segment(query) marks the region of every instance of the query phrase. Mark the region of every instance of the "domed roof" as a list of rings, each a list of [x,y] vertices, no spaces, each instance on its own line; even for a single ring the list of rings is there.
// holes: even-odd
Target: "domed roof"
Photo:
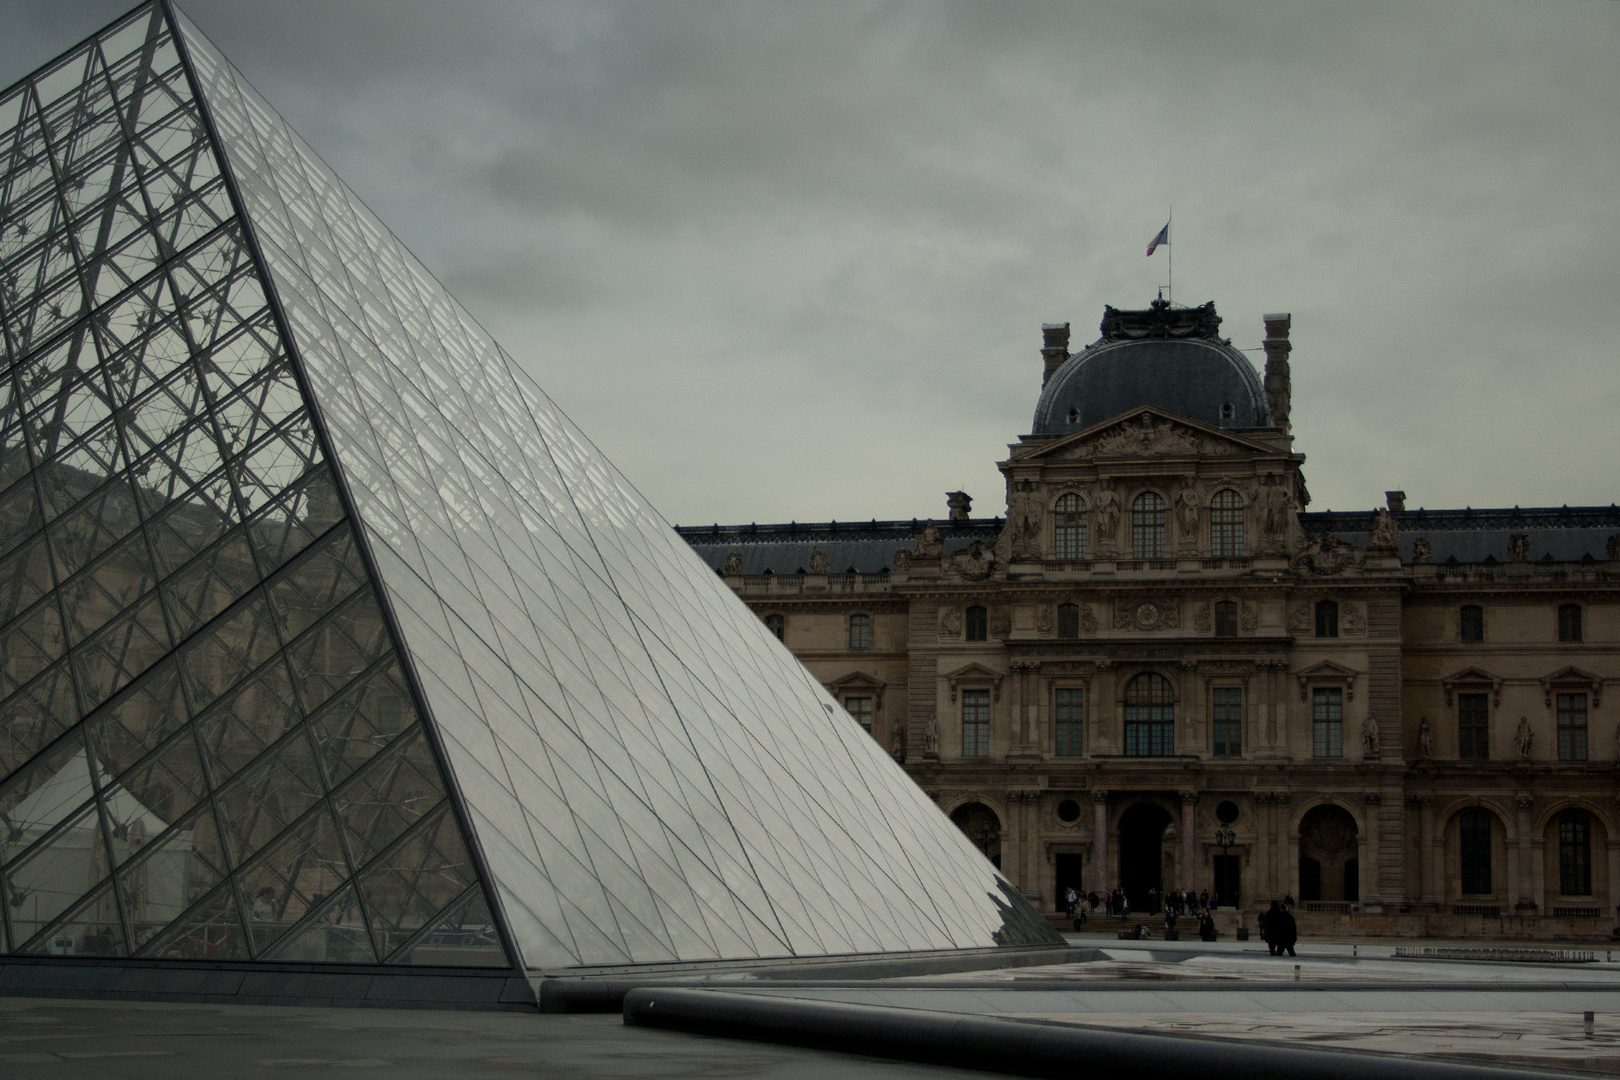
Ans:
[[[1099,340],[1060,364],[1045,384],[1034,415],[1033,435],[1064,435],[1149,405],[1223,429],[1269,428],[1273,423],[1262,382],[1252,363],[1217,334],[1221,320],[1211,302],[1196,308],[1171,308],[1166,301],[1156,300],[1147,311],[1125,311],[1106,306]]]

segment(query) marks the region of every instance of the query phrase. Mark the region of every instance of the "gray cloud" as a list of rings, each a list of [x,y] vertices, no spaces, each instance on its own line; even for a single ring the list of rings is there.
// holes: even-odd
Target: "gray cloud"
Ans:
[[[1617,286],[1620,6],[1601,0],[1556,5],[1452,3],[923,4],[479,4],[193,0],[185,10],[671,519],[692,522],[937,515],[945,489],[964,486],[992,513],[1002,486],[992,464],[1028,425],[1039,383],[1039,322],[1069,319],[1087,341],[1105,303],[1143,304],[1163,281],[1164,259],[1140,254],[1173,202],[1178,301],[1216,300],[1236,345],[1257,346],[1262,311],[1295,312],[1296,438],[1320,509],[1374,506],[1386,487],[1405,487],[1414,505],[1609,503],[1620,488],[1620,466],[1604,444],[1620,390],[1609,316]],[[122,5],[8,0],[0,82],[9,82],[117,15]]]

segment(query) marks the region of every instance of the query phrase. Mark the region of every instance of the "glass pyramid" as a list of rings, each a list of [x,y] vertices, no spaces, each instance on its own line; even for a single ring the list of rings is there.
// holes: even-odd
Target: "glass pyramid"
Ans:
[[[1058,941],[1040,917],[826,694],[539,389],[180,14],[149,3],[0,95],[0,874],[0,951],[18,954],[560,968],[572,966],[944,949]]]

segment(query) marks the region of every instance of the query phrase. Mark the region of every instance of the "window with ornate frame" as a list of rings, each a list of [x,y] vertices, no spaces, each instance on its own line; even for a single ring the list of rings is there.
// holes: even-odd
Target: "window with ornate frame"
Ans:
[[[1170,756],[1174,754],[1174,729],[1175,711],[1173,687],[1169,681],[1157,673],[1145,672],[1133,677],[1126,687],[1124,698],[1125,755],[1130,756]]]
[[[1492,893],[1492,814],[1484,809],[1472,808],[1463,811],[1459,816],[1460,890],[1465,895],[1488,895]]]
[[[1315,605],[1315,638],[1337,638],[1339,634],[1339,606],[1337,602],[1332,600],[1320,600]]]
[[[1054,692],[1055,755],[1063,757],[1084,755],[1084,717],[1085,691],[1083,687],[1055,687]]]
[[[1237,637],[1239,624],[1239,607],[1237,601],[1223,600],[1214,603],[1214,633],[1216,637]]]
[[[961,691],[962,757],[985,757],[989,755],[989,734],[991,707],[989,689],[965,688]]]
[[[1344,690],[1338,687],[1315,687],[1312,691],[1313,753],[1315,757],[1343,757],[1343,708]]]
[[[1053,509],[1054,533],[1052,556],[1053,560],[1082,561],[1088,559],[1088,539],[1084,503],[1076,493],[1065,493],[1056,500]]]
[[[1072,603],[1064,603],[1057,606],[1057,636],[1061,639],[1075,639],[1079,637],[1080,631],[1080,610],[1078,604]]]
[[[1559,642],[1580,643],[1583,639],[1582,612],[1581,605],[1577,603],[1569,603],[1558,606],[1558,638]]]
[[[1213,751],[1216,756],[1239,756],[1242,752],[1243,688],[1233,686],[1216,686],[1212,690]]]
[[[872,618],[870,614],[856,613],[849,616],[848,631],[848,647],[852,650],[868,650],[872,648]]]
[[[1457,698],[1458,740],[1458,757],[1462,760],[1488,760],[1490,756],[1489,735],[1489,695],[1484,693],[1458,693]]]
[[[1244,554],[1244,506],[1242,498],[1235,490],[1228,488],[1215,493],[1211,501],[1211,528],[1212,556],[1216,558],[1241,558]]]
[[[1470,604],[1462,606],[1459,610],[1459,640],[1463,643],[1482,643],[1484,639],[1483,606]]]
[[[1564,896],[1592,896],[1590,817],[1585,810],[1571,809],[1561,812],[1557,821],[1559,850],[1560,892]]]
[[[1132,505],[1132,537],[1133,559],[1164,559],[1166,536],[1166,504],[1162,496],[1149,490],[1137,496]]]
[[[1588,760],[1588,695],[1584,693],[1560,693],[1556,693],[1557,748],[1559,761],[1582,762]]]
[[[785,641],[785,616],[778,613],[765,615],[764,622],[768,630],[780,640]]]
[[[988,617],[987,608],[981,605],[968,606],[965,612],[965,620],[966,640],[971,642],[976,641],[980,642],[988,640]]]

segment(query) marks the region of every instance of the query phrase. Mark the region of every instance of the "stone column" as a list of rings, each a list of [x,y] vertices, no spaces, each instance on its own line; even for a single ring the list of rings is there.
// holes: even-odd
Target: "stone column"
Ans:
[[[1183,845],[1180,889],[1191,890],[1195,888],[1195,866],[1197,846],[1195,832],[1197,792],[1189,790],[1180,792],[1182,807],[1182,839]]]
[[[1533,796],[1528,793],[1518,793],[1514,799],[1516,814],[1516,828],[1518,836],[1516,873],[1512,880],[1518,898],[1515,903],[1528,899],[1538,905],[1537,915],[1541,913],[1539,906],[1542,893],[1539,883],[1544,875],[1534,861],[1534,839],[1531,835],[1531,813],[1534,803]]]
[[[1433,797],[1425,794],[1416,796],[1420,817],[1420,840],[1418,854],[1421,889],[1420,902],[1426,906],[1438,905],[1437,885],[1431,853],[1434,840]]]
[[[1281,792],[1276,795],[1279,841],[1286,835],[1286,847],[1282,849],[1285,862],[1281,872],[1282,892],[1295,898],[1296,903],[1301,903],[1298,875],[1300,837],[1291,820],[1291,792]]]
[[[1248,894],[1253,901],[1265,901],[1273,894],[1272,883],[1271,827],[1272,811],[1270,793],[1256,792],[1254,798],[1256,817],[1254,832],[1253,881]]]
[[[1382,795],[1374,792],[1364,794],[1364,815],[1368,825],[1366,838],[1364,858],[1359,867],[1361,881],[1357,885],[1364,911],[1370,904],[1381,909],[1383,897],[1380,850],[1381,811]]]
[[[1097,675],[1094,684],[1094,699],[1091,705],[1093,736],[1091,741],[1095,752],[1105,754],[1118,753],[1122,748],[1122,736],[1117,713],[1115,687],[1116,675],[1111,661],[1103,660],[1096,664]]]
[[[1273,669],[1273,676],[1276,685],[1274,715],[1276,731],[1275,752],[1281,756],[1289,752],[1288,721],[1289,705],[1295,689],[1289,685],[1283,666],[1286,662],[1280,660]]]
[[[1094,809],[1093,836],[1093,886],[1100,894],[1109,888],[1108,865],[1108,793],[1104,791],[1092,791]]]
[[[1181,695],[1184,715],[1182,726],[1185,733],[1184,739],[1177,739],[1176,754],[1198,754],[1205,744],[1202,721],[1204,710],[1194,661],[1185,660],[1180,663]]]
[[[1538,915],[1550,915],[1546,902],[1545,842],[1543,837],[1537,836],[1531,840],[1531,867],[1533,893]]]

